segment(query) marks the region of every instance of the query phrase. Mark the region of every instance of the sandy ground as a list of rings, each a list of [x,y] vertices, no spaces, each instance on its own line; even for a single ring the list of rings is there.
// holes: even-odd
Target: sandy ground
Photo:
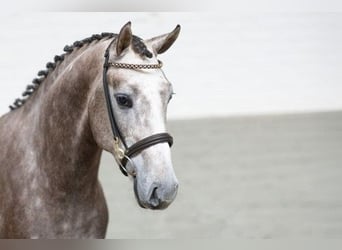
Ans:
[[[111,155],[103,154],[100,176],[106,195],[110,212],[110,220],[107,238],[277,238],[285,237],[298,238],[309,237],[342,238],[342,112],[312,114],[232,118],[183,121],[173,121],[169,123],[170,130],[175,138],[175,144],[172,150],[175,170],[180,183],[179,193],[175,201],[166,211],[152,211],[139,208],[134,198],[132,183],[121,174],[115,165]]]

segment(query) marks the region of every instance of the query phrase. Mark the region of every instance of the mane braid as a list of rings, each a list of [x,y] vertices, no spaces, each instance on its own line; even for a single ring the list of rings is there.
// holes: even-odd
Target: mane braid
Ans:
[[[73,52],[75,48],[80,48],[91,43],[92,42],[101,40],[105,38],[111,38],[118,35],[114,33],[104,32],[100,34],[93,34],[92,36],[79,41],[75,41],[72,45],[66,45],[64,48],[64,53],[60,55],[56,55],[54,58],[54,62],[47,62],[45,70],[41,70],[37,73],[38,77],[33,79],[31,84],[27,86],[25,91],[22,94],[22,98],[17,98],[12,105],[9,106],[11,111],[16,109],[22,106],[31,95],[38,89],[40,85],[47,77],[56,67],[58,63],[63,61],[65,57]]]
[[[58,55],[54,56],[54,62],[47,62],[45,70],[40,70],[37,74],[40,78],[34,78],[32,81],[33,84],[27,85],[26,90],[22,94],[22,98],[17,98],[12,105],[9,106],[11,111],[16,109],[22,106],[31,95],[38,89],[40,85],[47,77],[56,67],[58,63],[63,61],[65,57],[73,52],[75,48],[80,48],[91,43],[92,42],[101,40],[105,38],[112,38],[118,35],[114,33],[104,32],[100,34],[93,34],[92,36],[79,41],[75,41],[72,45],[66,45],[63,49],[65,53]],[[133,49],[137,54],[151,58],[153,55],[147,48],[143,41],[140,37],[133,35],[132,40]]]

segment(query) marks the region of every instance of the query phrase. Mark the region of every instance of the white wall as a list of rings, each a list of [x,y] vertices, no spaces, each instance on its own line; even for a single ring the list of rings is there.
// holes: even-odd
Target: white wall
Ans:
[[[0,15],[0,114],[7,112],[9,104],[24,91],[25,87],[55,54],[61,54],[64,46],[95,33],[106,31],[117,33],[123,24],[131,20],[134,34],[146,38],[171,31],[178,22],[183,27],[179,39],[167,53],[160,56],[165,65],[164,70],[169,80],[173,83],[176,94],[170,105],[168,118],[185,118],[247,114],[315,111],[321,110],[342,109],[342,14],[279,13],[188,13],[29,13]]]

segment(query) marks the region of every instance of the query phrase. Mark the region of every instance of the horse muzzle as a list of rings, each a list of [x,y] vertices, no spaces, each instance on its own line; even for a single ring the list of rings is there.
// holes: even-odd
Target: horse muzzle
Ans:
[[[154,210],[161,210],[166,208],[172,203],[175,198],[177,194],[178,188],[179,185],[177,181],[172,181],[172,183],[160,184],[162,183],[155,182],[150,185],[147,192],[141,192],[139,189],[138,181],[136,177],[134,179],[134,192],[138,203],[142,208],[146,208]]]

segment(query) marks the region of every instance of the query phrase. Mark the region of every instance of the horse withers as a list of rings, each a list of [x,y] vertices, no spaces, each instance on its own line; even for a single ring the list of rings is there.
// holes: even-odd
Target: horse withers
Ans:
[[[170,148],[173,139],[166,131],[166,117],[167,105],[173,94],[172,86],[161,69],[162,63],[157,59],[157,55],[166,51],[175,41],[181,29],[178,25],[172,32],[146,40],[132,35],[130,22],[123,26],[119,34],[104,33],[84,39],[64,48],[65,53],[59,56],[55,56],[54,61],[47,64],[47,69],[38,72],[38,76],[23,94],[24,99],[18,99],[10,107],[12,111],[0,117],[0,238],[105,238],[108,221],[108,211],[101,185],[98,179],[99,165],[102,149],[112,153],[123,173],[133,180],[134,192],[139,205],[144,208],[157,209],[165,209],[175,198],[179,185],[172,166]]]

